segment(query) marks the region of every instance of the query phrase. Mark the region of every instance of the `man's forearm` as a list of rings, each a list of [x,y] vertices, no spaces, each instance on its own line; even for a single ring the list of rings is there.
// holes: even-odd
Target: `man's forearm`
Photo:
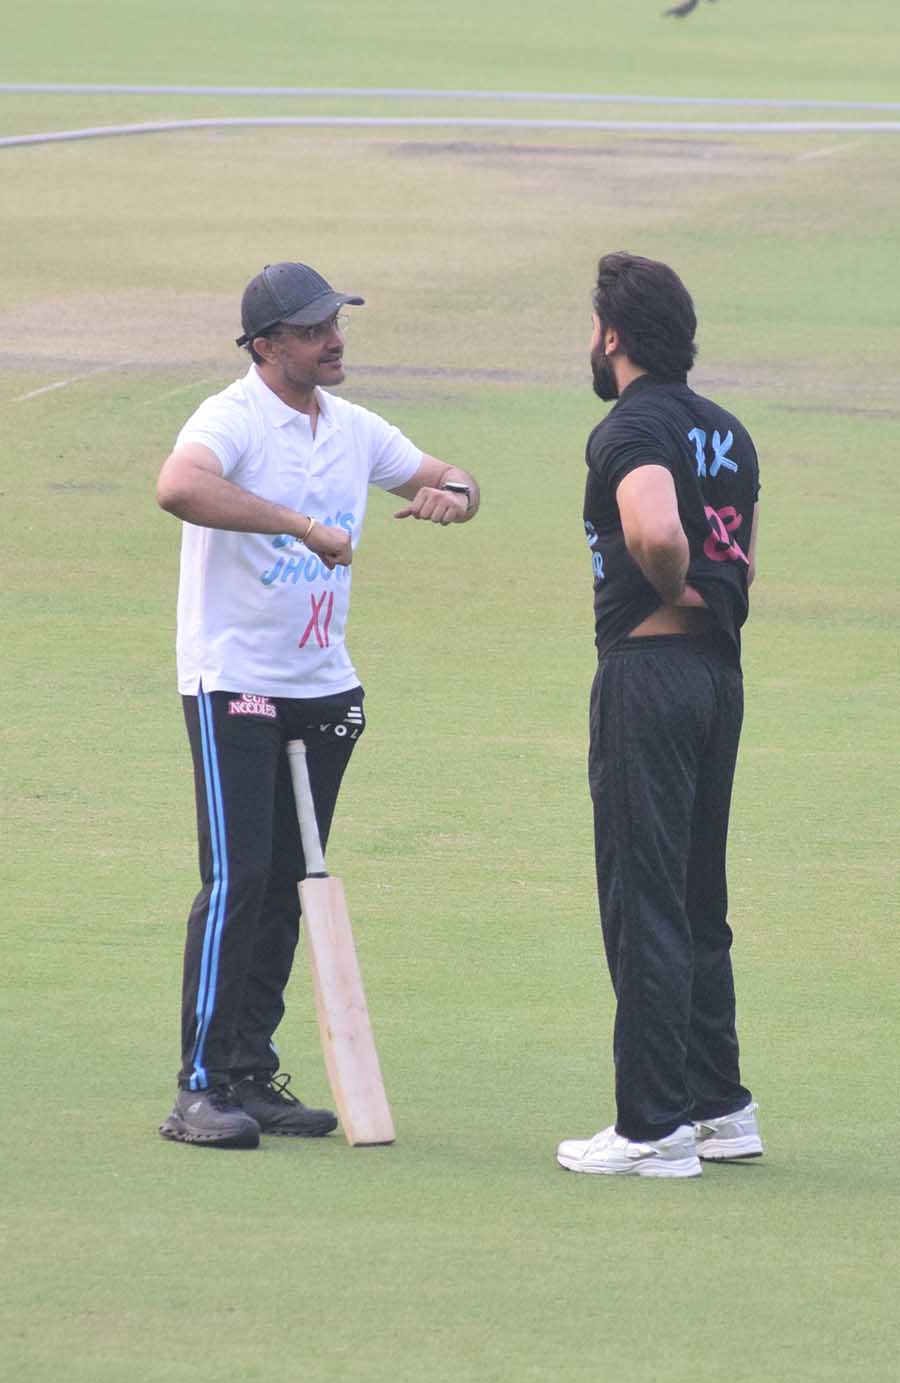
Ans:
[[[188,481],[161,489],[158,496],[161,507],[184,521],[198,526],[232,531],[290,535],[301,538],[309,526],[309,516],[264,499],[209,471],[196,471]]]
[[[665,604],[672,605],[678,603],[683,594],[689,561],[689,545],[682,530],[679,535],[673,535],[671,540],[632,550],[631,554],[640,567],[646,578],[658,593]]]

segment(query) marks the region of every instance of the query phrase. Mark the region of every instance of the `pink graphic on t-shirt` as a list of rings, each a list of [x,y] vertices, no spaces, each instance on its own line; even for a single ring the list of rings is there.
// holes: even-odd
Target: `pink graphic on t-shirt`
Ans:
[[[704,543],[704,554],[713,561],[742,561],[749,566],[749,560],[737,542],[730,535],[740,528],[743,522],[743,516],[737,512],[733,506],[726,506],[718,511],[707,505],[705,511],[711,530],[711,534]]]
[[[310,593],[311,617],[297,645],[301,648],[305,647],[311,636],[315,636],[316,642],[321,649],[329,646],[329,629],[334,607],[334,591],[323,592],[318,600]],[[324,621],[320,624],[323,607],[325,608]]]

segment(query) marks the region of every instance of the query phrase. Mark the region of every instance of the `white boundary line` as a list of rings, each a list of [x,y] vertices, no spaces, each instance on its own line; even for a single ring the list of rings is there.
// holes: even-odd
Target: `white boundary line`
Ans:
[[[848,143],[846,142],[821,149],[810,151],[797,156],[797,161],[806,161],[814,159],[827,157],[861,147],[867,142],[864,140],[855,140]]]
[[[12,398],[11,402],[15,403],[27,401],[53,391],[65,388],[72,384],[98,375],[123,369],[133,363],[126,361],[96,367],[90,370],[50,384],[29,392],[24,395]]]
[[[0,148],[24,146],[98,138],[172,132],[178,130],[252,127],[385,128],[431,128],[556,129],[619,132],[778,134],[865,133],[900,134],[900,121],[716,122],[564,120],[448,117],[228,117],[166,121],[95,127],[12,136],[0,138]]]
[[[227,374],[227,370],[223,370],[219,374],[200,378],[166,391],[148,400],[143,400],[143,406],[152,406],[159,402],[192,390],[213,382],[219,381]]]
[[[853,101],[836,99],[672,96],[594,93],[495,91],[480,91],[468,89],[359,88],[100,84],[90,83],[0,83],[0,93],[139,94],[217,95],[322,98],[448,99],[469,101],[594,103],[601,104],[683,105],[782,109],[900,110],[900,101]]]

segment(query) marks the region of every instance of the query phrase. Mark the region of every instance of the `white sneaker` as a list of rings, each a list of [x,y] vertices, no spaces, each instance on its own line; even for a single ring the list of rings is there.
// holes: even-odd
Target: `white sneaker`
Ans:
[[[754,1102],[731,1114],[698,1122],[694,1125],[699,1157],[704,1160],[719,1161],[735,1160],[759,1156],[764,1152],[756,1115],[758,1105]]]
[[[594,1174],[630,1174],[655,1177],[693,1177],[703,1172],[698,1158],[693,1125],[681,1125],[671,1134],[662,1139],[643,1142],[633,1141],[617,1134],[614,1125],[601,1131],[589,1140],[567,1140],[560,1143],[557,1150],[557,1162],[570,1171]]]

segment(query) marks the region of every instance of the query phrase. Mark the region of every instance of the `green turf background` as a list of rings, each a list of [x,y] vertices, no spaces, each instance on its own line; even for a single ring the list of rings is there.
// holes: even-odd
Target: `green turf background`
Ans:
[[[350,1375],[370,1383],[537,1383],[568,1377],[670,1383],[893,1383],[897,1370],[897,889],[891,858],[896,818],[895,489],[899,142],[892,136],[668,137],[456,132],[210,132],[1,152],[4,253],[0,282],[4,636],[3,1036],[1,1378],[10,1383],[253,1383]],[[350,645],[368,690],[369,729],[351,768],[332,840],[332,866],[344,876],[400,1138],[391,1150],[270,1142],[258,1153],[219,1155],[164,1144],[154,1133],[173,1095],[182,923],[194,886],[190,771],[174,691],[173,632],[178,526],[153,507],[153,476],[187,412],[235,369],[190,358],[166,319],[167,294],[237,294],[261,261],[300,254],[368,298],[348,338],[349,393],[482,478],[485,509],[471,528],[444,532],[393,523],[390,500],[375,494],[356,572]],[[694,291],[701,319],[699,380],[748,421],[764,461],[760,573],[746,645],[748,712],[732,834],[732,914],[746,1075],[761,1100],[767,1158],[680,1184],[577,1178],[557,1171],[553,1146],[611,1119],[611,997],[599,946],[584,765],[591,650],[589,567],[580,522],[583,436],[598,415],[585,367],[589,287],[597,253],[621,245],[672,260]],[[4,80],[265,82],[896,99],[896,5],[719,0],[680,25],[658,18],[662,4],[362,5],[40,5],[15,10],[1,44]],[[0,95],[2,129],[50,129],[167,114],[276,112],[276,103]],[[328,1099],[304,966],[298,966],[279,1044],[307,1099]],[[107,359],[121,368],[25,399]]]
[[[0,32],[6,81],[146,82],[326,86],[378,86],[759,96],[897,100],[897,43],[900,21],[894,0],[869,0],[854,6],[838,0],[725,0],[693,14],[687,22],[661,21],[664,0],[567,0],[562,8],[538,0],[504,0],[491,5],[466,0],[443,6],[430,0],[304,0],[289,6],[282,0],[220,0],[214,5],[202,0],[41,0],[30,6],[9,6]]]

